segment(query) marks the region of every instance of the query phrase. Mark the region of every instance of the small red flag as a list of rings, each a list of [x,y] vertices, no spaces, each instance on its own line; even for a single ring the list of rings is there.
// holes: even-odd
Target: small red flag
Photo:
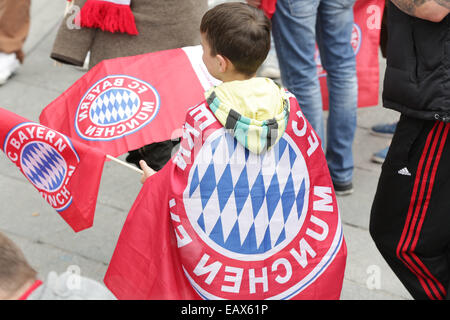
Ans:
[[[202,50],[200,46],[194,46],[102,61],[88,72],[43,110],[40,116],[40,123],[55,129],[71,138],[102,150],[107,154],[117,156],[151,143],[180,137],[186,110],[204,99],[204,91],[219,81],[210,76],[202,61]]]
[[[230,299],[235,300],[260,299],[340,299],[347,253],[336,197],[319,139],[303,115],[295,99],[291,96],[289,121],[286,131],[272,149],[259,155],[252,153],[231,136],[217,120],[205,102],[189,110],[179,151],[165,167],[146,181],[126,220],[104,280],[107,287],[120,299]]]
[[[0,108],[0,142],[6,156],[19,168],[22,173],[41,195],[59,214],[70,226],[76,232],[91,227],[93,222],[99,186],[105,158],[104,154],[100,151],[71,140],[61,133],[37,123],[28,120],[7,110]]]

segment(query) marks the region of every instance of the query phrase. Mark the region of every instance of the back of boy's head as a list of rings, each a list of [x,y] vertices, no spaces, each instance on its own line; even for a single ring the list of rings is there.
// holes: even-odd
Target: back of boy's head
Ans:
[[[0,232],[0,293],[7,294],[13,294],[27,282],[36,278],[37,273],[28,263],[21,250],[10,239]]]
[[[219,54],[229,59],[238,72],[248,75],[253,75],[266,58],[270,48],[270,40],[271,22],[264,14],[262,10],[253,7],[244,3],[235,2],[221,4],[207,11],[203,17],[201,22],[200,31],[205,34],[213,56]]]

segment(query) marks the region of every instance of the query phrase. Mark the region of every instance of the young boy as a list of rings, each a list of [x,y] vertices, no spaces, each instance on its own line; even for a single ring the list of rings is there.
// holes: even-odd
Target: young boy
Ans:
[[[271,25],[270,20],[265,17],[260,10],[254,9],[245,4],[231,2],[217,6],[205,14],[201,22],[200,30],[201,34],[201,43],[203,50],[203,61],[212,76],[223,82],[223,84],[206,92],[205,96],[207,101],[214,101],[215,96],[223,103],[212,110],[220,122],[228,129],[235,129],[226,126],[228,117],[230,117],[228,126],[232,125],[238,113],[255,121],[262,121],[275,118],[275,123],[270,122],[266,134],[270,135],[274,128],[277,135],[283,132],[286,126],[289,111],[284,99],[286,92],[268,78],[255,78],[257,70],[265,60],[270,49],[270,35]],[[251,140],[249,148],[253,148],[255,152],[260,153],[274,141],[268,141],[269,145],[265,146],[264,137],[260,141]],[[143,161],[139,161],[144,173],[142,182],[155,172]],[[242,104],[234,105],[232,109],[227,103],[234,103],[227,100],[227,94],[233,94],[235,99],[241,99]],[[258,104],[251,104],[257,100]],[[253,147],[254,143],[259,144]]]
[[[163,169],[146,180],[142,189],[127,218],[105,278],[105,283],[119,299],[331,299],[339,299],[344,274],[346,251],[335,196],[325,158],[317,136],[303,116],[294,97],[267,78],[254,77],[258,68],[266,58],[270,45],[270,22],[261,11],[243,3],[224,3],[213,8],[204,15],[200,28],[202,38],[203,60],[209,72],[223,83],[205,93],[205,100],[188,111],[179,150]],[[144,179],[153,174],[143,163]]]

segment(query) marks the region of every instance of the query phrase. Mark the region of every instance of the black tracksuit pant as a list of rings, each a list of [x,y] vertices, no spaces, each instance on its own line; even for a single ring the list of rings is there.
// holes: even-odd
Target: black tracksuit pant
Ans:
[[[402,116],[399,122],[383,166],[371,211],[370,226],[371,235],[382,255],[400,280],[415,299],[447,299],[450,269],[450,253],[449,249],[450,239],[450,139],[448,135],[450,124],[437,121],[426,121]]]

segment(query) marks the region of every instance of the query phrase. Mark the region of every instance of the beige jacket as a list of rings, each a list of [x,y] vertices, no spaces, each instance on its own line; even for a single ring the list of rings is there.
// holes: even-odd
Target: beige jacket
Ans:
[[[24,54],[22,50],[23,45],[29,33],[30,21],[30,0],[0,0],[0,52],[7,53],[15,53],[20,61],[23,62]]]

